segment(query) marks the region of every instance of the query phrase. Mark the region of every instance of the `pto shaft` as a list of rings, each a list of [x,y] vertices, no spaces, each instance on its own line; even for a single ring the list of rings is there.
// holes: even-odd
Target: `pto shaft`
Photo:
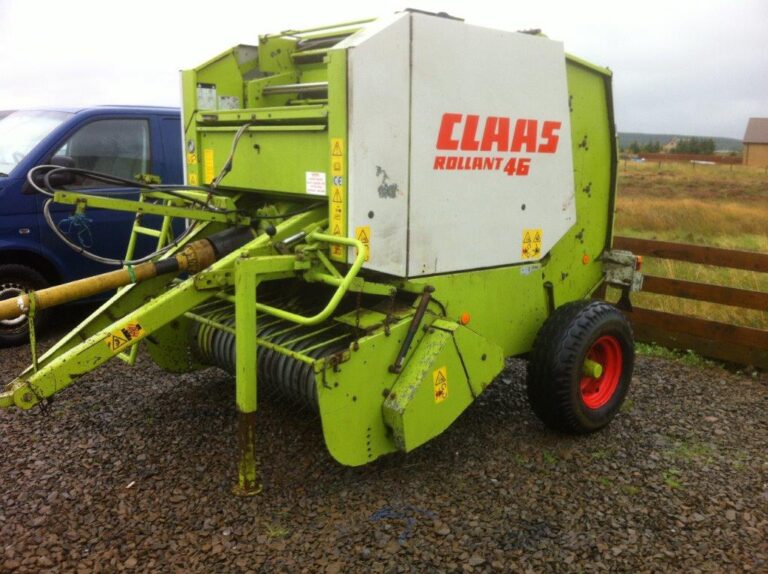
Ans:
[[[137,283],[165,274],[184,272],[196,273],[206,268],[220,258],[253,239],[254,233],[252,229],[244,227],[226,230],[211,237],[193,242],[177,255],[157,262],[148,262],[64,284],[33,292],[37,310],[45,309],[102,293],[133,283]],[[30,294],[24,293],[15,298],[0,301],[0,320],[14,319],[28,312],[30,304]]]

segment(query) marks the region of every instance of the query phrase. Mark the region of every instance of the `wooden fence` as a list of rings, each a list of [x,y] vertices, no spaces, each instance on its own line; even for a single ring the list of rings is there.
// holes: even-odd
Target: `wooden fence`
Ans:
[[[635,306],[633,311],[628,314],[632,322],[637,340],[685,350],[690,349],[703,356],[734,363],[768,369],[768,330],[753,328],[643,308]],[[625,237],[614,237],[614,248],[632,251],[636,255],[759,272],[768,274],[768,254],[724,249],[711,247]],[[678,297],[748,309],[768,311],[768,293],[661,277],[646,274],[642,291],[663,295]]]

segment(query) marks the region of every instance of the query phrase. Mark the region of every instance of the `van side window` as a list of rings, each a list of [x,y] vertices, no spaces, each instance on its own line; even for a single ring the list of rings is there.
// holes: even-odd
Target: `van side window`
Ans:
[[[73,159],[77,168],[101,172],[134,181],[136,175],[150,173],[149,121],[142,119],[109,119],[90,122],[81,128],[62,145],[55,155],[69,156]],[[105,185],[88,181],[86,187],[101,186]]]

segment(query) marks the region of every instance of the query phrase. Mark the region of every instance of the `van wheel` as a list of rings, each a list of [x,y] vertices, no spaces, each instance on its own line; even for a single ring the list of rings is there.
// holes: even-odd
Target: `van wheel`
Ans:
[[[573,434],[584,434],[601,429],[611,421],[618,411],[629,389],[634,363],[634,346],[631,328],[624,314],[615,307],[602,301],[577,301],[561,306],[546,321],[538,334],[529,362],[527,374],[527,394],[532,408],[538,417],[553,430]]]
[[[22,293],[47,287],[49,283],[39,272],[27,266],[14,264],[0,265],[0,300],[17,298]],[[26,314],[14,319],[0,321],[0,347],[15,346],[29,342],[29,335],[28,320]],[[43,324],[46,318],[46,311],[37,311],[35,321],[36,333]]]

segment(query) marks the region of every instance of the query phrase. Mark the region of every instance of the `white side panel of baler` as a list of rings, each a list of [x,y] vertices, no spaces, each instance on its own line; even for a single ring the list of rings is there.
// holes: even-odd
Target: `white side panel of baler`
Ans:
[[[408,276],[417,276],[534,261],[543,257],[576,221],[568,98],[563,44],[543,38],[476,27],[456,21],[414,14],[412,18],[412,149]],[[535,119],[540,128],[544,121],[561,122],[556,153],[444,150],[436,149],[441,121],[445,113],[479,116],[477,140],[482,137],[484,122],[488,117],[509,118],[512,133],[517,119]],[[479,158],[485,169],[436,169],[438,156],[454,156],[459,166],[459,158]],[[541,230],[542,248],[532,256],[523,257],[523,242],[525,229]],[[530,169],[528,175],[508,175],[503,168],[512,157],[530,159]],[[451,132],[453,139],[461,139],[463,125],[456,124]]]
[[[348,51],[348,130],[349,134],[348,157],[348,222],[349,236],[354,238],[361,229],[369,232],[369,259],[363,267],[376,271],[404,277],[406,272],[407,254],[407,230],[410,106],[410,16],[403,13],[372,35],[357,43]],[[354,255],[351,251],[349,257],[351,262]]]

